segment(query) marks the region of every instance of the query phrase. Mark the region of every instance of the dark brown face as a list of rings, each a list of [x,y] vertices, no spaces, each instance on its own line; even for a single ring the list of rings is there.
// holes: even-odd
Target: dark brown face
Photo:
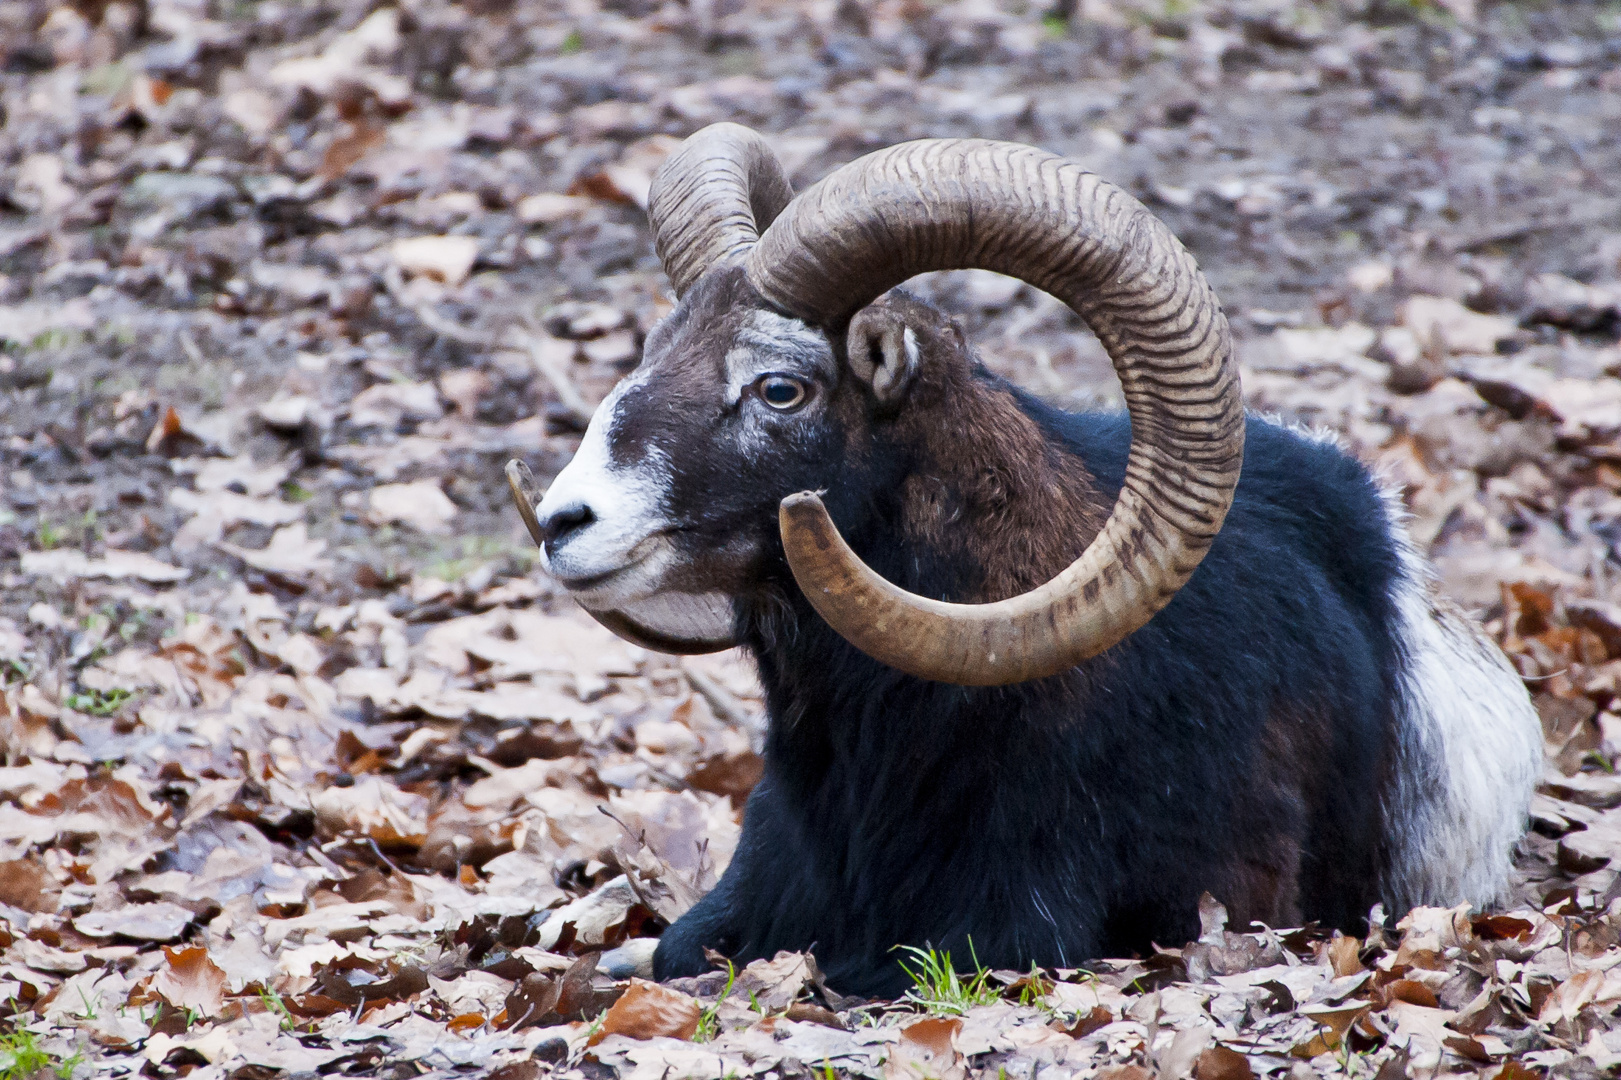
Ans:
[[[909,328],[892,334],[904,370],[872,363],[880,348],[847,367],[823,331],[768,309],[735,267],[718,267],[697,282],[674,312],[651,331],[642,363],[598,408],[576,456],[554,481],[539,508],[545,566],[585,607],[623,635],[666,649],[726,646],[731,641],[735,601],[787,580],[777,536],[777,505],[783,497],[801,490],[829,490],[829,501],[866,486],[871,460],[853,460],[849,447],[864,447],[863,458],[873,459],[871,429],[886,413],[873,386],[888,387],[883,396],[894,399],[916,366],[918,343]]]

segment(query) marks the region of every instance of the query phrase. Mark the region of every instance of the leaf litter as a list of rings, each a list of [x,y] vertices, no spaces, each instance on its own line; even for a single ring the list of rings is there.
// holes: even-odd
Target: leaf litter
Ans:
[[[230,1078],[487,1073],[502,1080],[841,1075],[1203,1080],[1591,1076],[1621,1066],[1621,590],[1621,220],[1620,25],[1589,5],[1218,3],[905,4],[472,2],[250,4],[9,0],[0,7],[0,394],[0,1074]],[[800,187],[866,149],[925,134],[1020,138],[1075,155],[1143,198],[1195,251],[1229,306],[1251,406],[1332,431],[1397,486],[1445,590],[1480,616],[1527,682],[1543,721],[1549,757],[1505,909],[1378,912],[1365,938],[1306,928],[1238,927],[1207,897],[1198,940],[1072,970],[951,972],[930,949],[907,955],[918,985],[897,1003],[847,999],[798,953],[659,986],[649,981],[652,944],[726,867],[760,763],[762,702],[744,657],[662,658],[613,639],[540,576],[506,498],[500,463],[521,455],[545,478],[567,461],[592,407],[637,360],[647,330],[671,305],[641,213],[652,171],[683,135],[721,118],[761,126]],[[993,368],[1068,407],[1119,403],[1098,344],[1051,299],[997,275],[959,271],[916,283],[966,320]]]

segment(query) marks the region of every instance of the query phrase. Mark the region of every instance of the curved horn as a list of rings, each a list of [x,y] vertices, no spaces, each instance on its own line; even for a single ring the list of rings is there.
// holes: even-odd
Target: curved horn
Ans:
[[[807,599],[839,634],[880,661],[919,677],[966,685],[999,685],[1055,674],[1112,646],[1147,622],[1189,578],[1222,525],[1238,481],[1244,440],[1244,415],[1228,326],[1218,302],[1195,262],[1165,226],[1129,195],[1070,161],[1030,147],[977,140],[925,140],[880,150],[842,168],[799,196],[763,235],[744,263],[752,283],[768,301],[804,319],[836,329],[880,294],[920,272],[977,267],[1016,276],[1068,303],[1092,327],[1116,366],[1132,421],[1132,439],[1123,489],[1105,526],[1080,558],[1048,584],[1023,595],[989,604],[946,604],[907,593],[879,577],[846,545],[817,496],[806,492],[782,500],[779,523],[788,562]]]
[[[715,123],[692,135],[661,165],[650,185],[648,208],[657,253],[678,296],[684,295],[701,274],[718,260],[735,258],[746,252],[794,196],[778,159],[758,133],[734,123]]]

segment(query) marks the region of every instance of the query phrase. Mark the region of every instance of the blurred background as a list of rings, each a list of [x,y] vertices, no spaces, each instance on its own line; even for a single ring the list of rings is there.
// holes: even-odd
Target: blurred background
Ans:
[[[907,138],[962,135],[1028,141],[1074,157],[1143,198],[1199,257],[1232,316],[1254,406],[1337,431],[1405,487],[1421,542],[1435,549],[1454,595],[1485,607],[1505,576],[1607,592],[1617,557],[1617,334],[1621,96],[1621,13],[1608,4],[1103,0],[1057,4],[880,2],[353,3],[4,0],[0,5],[5,120],[0,145],[0,323],[7,491],[2,549],[11,558],[54,533],[89,544],[169,554],[189,508],[170,503],[171,459],[197,452],[290,459],[310,532],[344,560],[396,575],[466,558],[514,568],[527,555],[501,493],[500,460],[522,451],[543,475],[561,466],[589,409],[638,358],[641,338],[670,302],[641,213],[651,172],[680,137],[721,118],[767,131],[799,188],[860,153]],[[968,322],[989,364],[1065,404],[1109,403],[1114,387],[1104,356],[1076,319],[1048,298],[1005,278],[970,272],[917,283]],[[378,534],[373,487],[421,479],[442,489],[404,529]],[[187,566],[237,570],[240,561],[205,542],[186,551]],[[275,521],[227,524],[229,542],[262,548]]]

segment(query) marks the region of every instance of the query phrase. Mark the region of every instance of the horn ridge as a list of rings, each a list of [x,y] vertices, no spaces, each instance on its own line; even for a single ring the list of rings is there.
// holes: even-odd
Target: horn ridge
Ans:
[[[717,123],[692,135],[660,166],[649,189],[648,210],[655,249],[679,298],[711,265],[740,257],[756,243],[760,231],[770,225],[794,197],[778,158],[758,133],[734,123]]]
[[[992,604],[952,604],[907,593],[873,573],[847,546],[816,495],[802,492],[782,501],[778,519],[790,567],[810,603],[842,636],[877,659],[920,677],[970,685],[998,685],[1055,674],[1112,646],[1148,621],[1187,580],[1213,541],[1230,506],[1242,459],[1244,418],[1229,331],[1219,304],[1191,256],[1162,223],[1130,195],[1070,161],[1029,146],[974,140],[925,140],[882,149],[838,170],[794,200],[743,257],[751,282],[768,303],[834,330],[883,292],[924,271],[977,267],[1015,275],[1063,300],[1091,325],[1116,366],[1133,423],[1124,487],[1104,527],[1080,558],[1045,586]]]

